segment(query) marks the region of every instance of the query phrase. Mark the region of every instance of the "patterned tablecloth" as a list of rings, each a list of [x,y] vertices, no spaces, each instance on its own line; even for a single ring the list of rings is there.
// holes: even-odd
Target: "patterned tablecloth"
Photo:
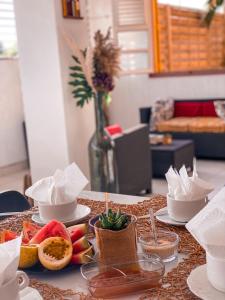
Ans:
[[[192,300],[199,299],[194,295],[192,294],[187,285],[187,277],[194,268],[205,263],[205,253],[199,244],[198,244],[184,227],[177,227],[164,224],[157,222],[158,228],[164,229],[176,232],[180,236],[179,252],[183,254],[187,254],[187,257],[181,262],[171,271],[164,276],[162,287],[146,292],[139,296],[139,300],[149,299],[172,300],[187,299]],[[96,299],[88,295],[85,295],[74,290],[63,290],[32,278],[31,282],[31,286],[38,289],[44,299],[48,300],[57,299],[62,299],[74,295],[75,299],[83,299],[81,300]],[[158,195],[154,195],[149,199],[134,205],[126,205],[111,203],[110,206],[115,209],[119,208],[123,211],[138,216],[144,215],[148,213],[150,206],[155,212],[166,205],[165,197]],[[9,229],[17,231],[19,233],[22,227],[22,222],[25,220],[30,220],[30,216],[25,213],[18,216],[8,218],[0,221],[0,230],[5,229]],[[84,199],[78,199],[78,203],[88,205],[91,209],[91,213],[90,217],[102,212],[104,209],[104,203],[100,201],[96,201]],[[137,231],[139,235],[150,230],[150,227],[147,219],[138,219],[137,226]]]

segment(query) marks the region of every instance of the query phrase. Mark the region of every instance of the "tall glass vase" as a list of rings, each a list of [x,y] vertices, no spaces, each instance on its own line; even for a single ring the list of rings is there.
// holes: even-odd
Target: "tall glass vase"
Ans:
[[[103,102],[107,94],[103,92],[98,92],[94,98],[95,108],[96,130],[89,143],[89,160],[91,180],[91,189],[94,191],[109,192],[118,193],[118,186],[116,172],[116,165],[114,159],[114,155],[112,142],[110,138],[106,134],[104,130],[105,126],[105,118],[103,110]]]

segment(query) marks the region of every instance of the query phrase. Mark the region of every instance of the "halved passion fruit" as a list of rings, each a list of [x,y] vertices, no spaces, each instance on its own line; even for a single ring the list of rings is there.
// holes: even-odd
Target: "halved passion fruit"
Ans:
[[[72,255],[73,250],[71,241],[69,241],[61,237],[51,237],[46,239],[39,245],[38,252],[39,259],[42,265],[46,268],[50,270],[58,270],[62,269],[70,263]]]
[[[21,245],[20,250],[19,268],[23,269],[32,267],[37,263],[39,259],[38,258],[38,249],[37,245]]]

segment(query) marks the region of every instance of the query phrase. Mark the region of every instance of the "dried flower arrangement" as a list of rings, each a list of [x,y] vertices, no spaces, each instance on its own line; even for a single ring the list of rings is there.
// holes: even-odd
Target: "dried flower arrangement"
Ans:
[[[70,37],[64,34],[64,37],[72,51],[74,55],[72,56],[76,64],[76,65],[69,68],[72,70],[70,76],[74,79],[68,83],[74,87],[73,95],[77,100],[77,105],[83,107],[85,103],[88,103],[98,92],[102,92],[106,95],[113,90],[115,85],[114,81],[116,76],[118,76],[120,69],[120,50],[113,42],[111,38],[111,31],[109,28],[105,36],[98,30],[95,34],[94,38],[95,46],[93,50],[90,48],[84,50],[80,50]],[[110,98],[105,97],[106,102]]]
[[[108,118],[106,110],[106,106],[110,101],[110,92],[114,89],[115,83],[115,77],[118,76],[120,69],[120,50],[113,42],[111,38],[111,32],[109,28],[105,36],[99,31],[96,32],[94,38],[95,45],[93,49],[89,47],[83,51],[79,49],[73,39],[64,34],[64,37],[73,54],[75,66],[70,67],[72,80],[68,83],[75,88],[72,92],[73,96],[76,100],[76,105],[82,107],[92,99],[94,100],[96,126],[96,130],[89,143],[89,160],[91,179],[91,186],[92,190],[99,191],[117,192],[118,191],[116,170],[114,160],[112,157],[113,147],[109,138],[106,134],[104,129],[108,122]]]

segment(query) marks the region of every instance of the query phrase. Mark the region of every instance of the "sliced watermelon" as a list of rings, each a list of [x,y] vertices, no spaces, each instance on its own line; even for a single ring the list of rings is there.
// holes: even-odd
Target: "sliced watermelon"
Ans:
[[[22,239],[22,243],[24,244],[28,244],[29,242],[41,228],[41,227],[33,223],[26,221],[23,222]]]
[[[70,235],[72,243],[73,243],[82,237],[87,233],[87,225],[85,224],[80,224],[73,226],[73,228],[71,232],[70,231]]]
[[[71,259],[71,263],[74,264],[82,264],[87,263],[91,261],[91,257],[93,256],[93,248],[92,246],[87,249],[79,253],[75,254],[74,253]]]
[[[83,237],[73,243],[73,253],[75,254],[87,249],[88,247],[89,249],[90,245],[86,237],[84,235]]]
[[[0,232],[0,243],[3,243],[14,239],[17,238],[18,234],[17,236],[17,233],[9,230],[4,230]]]
[[[52,220],[38,231],[35,235],[30,241],[29,244],[39,244],[46,239],[52,237],[61,237],[69,241],[71,241],[69,233],[66,228],[64,224],[56,220]]]

